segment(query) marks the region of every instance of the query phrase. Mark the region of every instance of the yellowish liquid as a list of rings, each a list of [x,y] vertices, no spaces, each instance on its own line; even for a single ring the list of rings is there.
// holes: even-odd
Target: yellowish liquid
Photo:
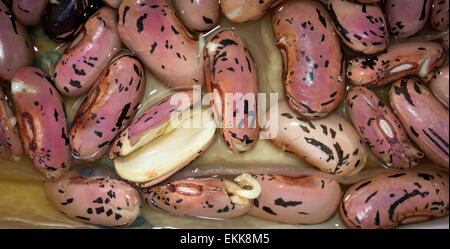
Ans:
[[[45,196],[43,189],[43,183],[44,179],[34,167],[28,158],[24,157],[20,162],[13,163],[0,158],[0,228],[86,228],[90,227],[80,222],[69,219],[50,205]],[[258,71],[260,93],[278,93],[279,99],[284,98],[284,90],[282,80],[282,64],[280,52],[276,47],[271,24],[271,17],[269,12],[261,20],[247,24],[236,25],[229,22],[226,18],[222,17],[219,27],[214,30],[227,29],[232,30],[239,34],[246,43],[255,59]],[[218,132],[216,139],[206,152],[186,168],[192,170],[199,168],[206,168],[221,165],[231,168],[240,168],[244,165],[257,165],[274,167],[281,165],[292,167],[312,167],[295,155],[279,150],[267,140],[260,140],[250,151],[240,154],[233,153],[226,147]],[[150,207],[143,203],[142,208],[142,215],[153,227],[174,228],[346,228],[337,213],[325,223],[314,225],[290,225],[263,220],[249,215],[223,220],[214,220],[175,216],[170,214]],[[33,37],[36,47],[36,65],[49,74],[53,75],[54,66],[67,45],[55,43],[43,35],[42,27],[33,29]],[[142,105],[136,116],[150,106],[169,94],[171,90],[166,87],[147,71],[146,92]],[[77,98],[63,98],[69,124],[71,124],[77,110],[85,96]],[[373,155],[370,155],[364,170],[381,167]],[[348,119],[344,103],[337,111]],[[386,101],[386,89],[382,89],[378,93]],[[106,158],[100,162],[111,166],[111,161]]]

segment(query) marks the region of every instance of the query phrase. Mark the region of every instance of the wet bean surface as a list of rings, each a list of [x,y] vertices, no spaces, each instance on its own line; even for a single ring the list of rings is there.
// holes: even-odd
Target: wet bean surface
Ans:
[[[0,158],[0,189],[3,189],[5,194],[0,195],[0,227],[25,228],[92,228],[92,226],[70,219],[54,209],[44,195],[43,188],[44,177],[38,172],[28,158],[24,157],[19,161],[13,162]],[[285,172],[295,172],[299,170],[312,168],[310,164],[293,154],[284,152],[265,139],[260,139],[253,148],[245,153],[234,153],[226,145],[219,133],[207,150],[198,158],[173,177],[180,178],[193,172],[199,172],[199,176],[219,176],[225,178],[230,178],[249,169],[259,169],[262,173],[279,168],[280,164]],[[272,28],[271,10],[260,19],[253,22],[242,24],[233,24],[222,14],[218,26],[208,33],[201,33],[201,38],[207,40],[216,30],[229,29],[235,32],[243,39],[254,58],[257,69],[259,82],[259,93],[278,93],[277,99],[284,99],[283,74],[283,66],[282,57],[276,44]],[[330,219],[323,223],[314,225],[293,225],[269,221],[248,215],[220,220],[214,220],[175,216],[163,211],[155,209],[147,205],[142,205],[142,214],[130,227],[150,228],[155,227],[174,228],[347,228],[337,211]],[[69,42],[63,43],[55,42],[47,37],[41,24],[30,29],[31,38],[34,44],[34,65],[50,75],[54,75],[54,68]],[[133,118],[138,117],[149,107],[174,92],[157,79],[153,74],[146,70],[145,94],[140,106]],[[77,98],[63,97],[63,101],[69,128],[74,119],[78,109],[86,98],[86,94]],[[381,170],[385,168],[380,161],[370,152],[366,164],[360,174],[376,170]],[[428,226],[448,226],[448,216],[431,222],[407,225],[413,227]],[[384,103],[390,103],[388,94],[391,84],[373,90]],[[427,26],[415,36],[416,38],[440,41],[432,38],[436,33]],[[341,115],[351,123],[345,102],[344,100],[334,112]],[[113,169],[113,162],[106,156],[95,164]],[[357,55],[344,47],[344,55],[347,60]],[[425,158],[421,165],[431,165],[430,161]],[[351,184],[341,184],[342,190],[346,190]],[[347,82],[347,91],[352,83]],[[14,204],[22,202],[19,208]],[[75,160],[74,164],[82,162]],[[8,87],[3,88],[9,91]]]

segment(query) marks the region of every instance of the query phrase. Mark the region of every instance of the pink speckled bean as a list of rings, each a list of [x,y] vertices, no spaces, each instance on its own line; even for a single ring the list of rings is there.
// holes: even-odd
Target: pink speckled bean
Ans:
[[[349,113],[353,123],[361,137],[368,147],[386,166],[396,168],[408,168],[417,166],[424,155],[410,142],[404,129],[400,122],[388,106],[373,92],[365,87],[355,86],[350,89],[347,96],[347,104]]]
[[[62,102],[62,99],[57,90],[53,86],[49,76],[36,67],[24,67],[17,71],[11,82],[11,92],[16,108],[16,116],[25,151],[41,173],[48,178],[58,178],[68,170],[72,159],[70,154],[69,141],[67,134],[67,127],[66,116]]]
[[[378,5],[369,5],[357,3],[346,0],[331,0],[327,3],[333,18],[333,23],[343,43],[354,51],[366,54],[373,54],[381,52],[387,48],[390,38],[387,25],[382,8]]]
[[[131,225],[140,213],[141,203],[139,193],[130,185],[120,180],[116,179],[107,172],[103,172],[102,167],[89,167],[75,167],[60,179],[44,182],[44,189],[46,196],[50,203],[58,210],[70,218],[84,223],[112,227],[122,227]]]
[[[31,65],[33,62],[33,45],[30,36],[26,27],[16,20],[10,8],[5,3],[5,1],[0,1],[0,84],[4,81],[10,81],[13,77],[16,71],[23,67]]]
[[[433,78],[430,82],[430,88],[436,98],[448,109],[449,107],[449,78],[450,80],[449,73],[449,65],[446,65],[434,73],[434,77]]]
[[[317,120],[310,120],[302,117],[295,113],[284,100],[280,100],[278,103],[271,106],[265,114],[271,118],[263,122],[261,126],[268,130],[277,129],[276,135],[269,140],[277,147],[286,152],[291,152],[303,159],[311,165],[329,174],[344,176],[354,174],[363,169],[367,161],[368,151],[366,147],[353,125],[342,116],[337,113],[333,113],[325,118]],[[273,117],[269,115],[272,108],[277,108],[278,112],[278,117]]]
[[[433,0],[432,2],[431,9],[430,23],[431,23],[433,28],[439,31],[443,31],[449,28],[449,0]]]
[[[319,119],[325,117],[337,109],[344,97],[345,91],[345,64],[340,42],[332,24],[332,21],[327,9],[318,1],[306,0],[302,1],[288,1],[279,5],[272,13],[272,26],[277,44],[280,49],[284,60],[283,79],[287,100],[292,109],[308,119]]]
[[[228,148],[235,152],[244,152],[250,149],[257,143],[259,136],[258,114],[257,113],[258,75],[255,63],[245,43],[240,36],[232,31],[219,31],[207,41],[203,52],[207,91],[211,94],[211,103],[217,126],[221,128],[221,132]]]
[[[171,0],[177,13],[184,25],[191,31],[198,32],[202,32],[210,30],[216,26],[219,22],[221,13],[219,4],[219,0],[198,0],[194,1],[178,0]]]
[[[143,191],[143,200],[149,205],[166,211],[172,214],[182,216],[197,216],[215,218],[229,218],[243,215],[250,209],[250,201],[243,205],[232,203],[229,196],[226,191],[225,184],[222,178],[189,178],[187,179],[170,181],[166,183],[158,185]]]
[[[446,168],[449,168],[449,113],[433,95],[429,89],[421,83],[412,79],[401,79],[393,83],[389,93],[390,103],[396,115],[401,122],[411,140],[418,146],[427,157],[435,163]]]
[[[16,118],[15,118],[3,89],[0,86],[0,157],[2,157],[9,160],[14,161],[24,154],[24,151],[20,135],[18,131]]]
[[[379,87],[406,76],[411,75],[416,75],[423,78],[443,64],[445,60],[445,49],[441,44],[434,42],[398,42],[390,45],[385,53],[373,56],[359,57],[351,59],[347,68],[347,77],[354,85],[363,85],[369,87]]]
[[[360,228],[364,229],[383,228],[393,228],[403,224],[422,222],[433,218],[447,215],[449,211],[449,178],[448,173],[444,172],[428,170],[414,170],[395,173],[384,173],[357,183],[350,187],[344,194],[340,207],[340,216],[349,228]]]
[[[144,0],[140,1],[130,0],[123,0],[119,8],[119,14],[118,33],[123,43],[141,60],[148,70],[154,74],[158,79],[170,88],[190,88],[194,85],[200,85],[204,84],[204,75],[201,61],[198,56],[198,41],[191,37],[172,9],[165,0]]]
[[[342,193],[339,183],[333,180],[317,176],[290,177],[277,175],[266,174],[252,175],[260,184],[262,189],[260,196],[252,201],[252,205],[248,214],[269,220],[286,223],[295,224],[314,224],[321,223],[327,220],[337,211]]]
[[[108,64],[111,58],[117,54],[122,45],[116,29],[117,25],[117,13],[114,9],[107,7],[102,7],[88,19],[77,38],[71,43],[60,58],[55,68],[54,80],[57,87],[61,94],[72,97],[77,97],[88,92],[97,79]]]
[[[28,25],[33,26],[38,25],[41,20],[47,6],[49,0],[13,0],[12,3],[13,12],[16,18],[24,25]]]
[[[386,0],[385,5],[384,5],[391,33],[399,39],[403,39],[412,36],[422,29],[426,23],[430,14],[431,4],[431,0]]]
[[[89,161],[94,161],[100,159],[106,152],[118,133],[125,127],[129,125],[143,97],[145,89],[145,72],[140,62],[128,52],[122,52],[113,59],[103,73],[89,92],[87,97],[79,109],[72,124],[69,135],[72,152],[76,158],[78,158]]]

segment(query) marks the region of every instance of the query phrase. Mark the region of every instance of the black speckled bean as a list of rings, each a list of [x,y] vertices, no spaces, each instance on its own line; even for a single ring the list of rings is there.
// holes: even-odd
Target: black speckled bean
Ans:
[[[59,179],[45,182],[44,187],[45,195],[52,206],[68,217],[74,220],[89,224],[113,227],[123,227],[131,225],[141,213],[140,209],[141,205],[139,194],[133,187],[123,181],[118,179],[110,172],[104,169],[108,167],[96,166],[92,167],[81,165],[72,168],[69,172]]]
[[[443,31],[449,28],[449,0],[432,0],[431,13],[430,18],[430,22],[433,28],[439,31]]]
[[[334,25],[343,43],[354,51],[366,54],[375,54],[385,50],[389,43],[390,37],[383,11],[381,7],[377,5],[369,5],[357,3],[346,0],[329,0],[328,6],[332,16]]]
[[[122,52],[113,58],[101,75],[94,84],[80,108],[78,110],[69,132],[69,137],[73,155],[77,158],[88,161],[94,161],[103,157],[119,132],[130,124],[135,113],[143,97],[145,89],[145,72],[140,62],[128,52]]]
[[[272,26],[277,43],[276,44],[281,50],[284,60],[283,82],[285,87],[287,100],[292,109],[308,119],[318,119],[323,118],[333,112],[340,104],[343,99],[345,91],[345,65],[340,43],[327,10],[319,1],[304,0],[306,1],[288,1],[278,6],[272,14]]]
[[[431,0],[385,0],[385,9],[391,33],[392,33],[393,37],[397,37],[399,39],[403,39],[412,36],[422,29],[426,23],[430,14],[431,4]]]
[[[23,67],[17,71],[11,82],[11,94],[15,104],[16,110],[16,117],[20,133],[23,143],[25,151],[35,166],[42,174],[48,178],[58,178],[68,171],[71,164],[71,157],[67,134],[67,127],[66,116],[61,97],[51,81],[49,76],[36,67]]]
[[[443,167],[449,168],[449,111],[436,99],[428,88],[419,82],[411,79],[401,79],[393,83],[389,93],[391,106],[411,139],[424,153],[430,160]]]
[[[402,168],[416,167],[424,155],[410,142],[404,129],[400,122],[390,108],[372,91],[362,86],[355,86],[350,89],[347,96],[347,104],[349,113],[353,123],[361,137],[368,147],[376,156],[382,160],[387,167]]]
[[[5,1],[0,1],[0,84],[4,81],[10,81],[13,77],[16,71],[22,67],[31,65],[33,62],[33,45],[30,36],[26,27],[16,20],[9,5],[6,4]]]
[[[421,222],[432,218],[444,216],[449,213],[449,178],[448,173],[431,170],[415,170],[398,173],[394,172],[390,173],[384,173],[357,183],[350,187],[344,195],[340,205],[340,215],[348,227],[365,229],[374,228],[393,228],[403,224]]]

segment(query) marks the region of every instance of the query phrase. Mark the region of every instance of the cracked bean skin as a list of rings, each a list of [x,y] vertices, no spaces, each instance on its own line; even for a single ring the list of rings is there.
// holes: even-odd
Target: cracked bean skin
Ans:
[[[111,148],[110,155],[114,160],[114,166],[117,174],[122,178],[134,183],[138,188],[147,188],[155,185],[163,181],[182,169],[204,153],[214,140],[216,131],[215,123],[210,112],[200,107],[201,92],[196,90],[175,92],[149,108],[139,116],[125,129],[119,134]],[[195,123],[197,119],[200,123]]]
[[[430,15],[431,5],[431,0],[386,0],[384,5],[390,29],[390,31],[395,38],[402,39],[407,38],[412,36],[422,29],[426,23]]]
[[[234,23],[248,23],[259,19],[270,9],[283,2],[285,0],[268,0],[264,1],[258,0],[220,0],[220,6],[222,11],[227,18]]]
[[[330,17],[326,8],[319,2],[307,0],[308,1],[288,1],[281,4],[272,13],[272,25],[277,45],[280,49],[284,60],[283,81],[286,93],[286,98],[291,108],[303,116],[310,119],[318,119],[326,117],[338,107],[343,99],[345,92],[345,63],[339,39],[336,34]]]
[[[188,103],[181,101],[174,104],[170,101],[173,95],[167,97],[154,105],[143,113],[126,128],[121,131],[111,146],[109,157],[112,161],[117,157],[124,157],[137,150],[147,144],[149,137],[153,137],[148,135],[149,131],[156,136],[169,130],[166,126],[171,120],[174,120],[173,113],[174,111],[180,115],[192,106],[192,104],[200,99],[200,94],[195,94],[192,90],[179,92],[189,97],[189,101]]]
[[[409,139],[402,125],[390,108],[373,92],[365,87],[355,86],[350,89],[347,96],[347,101],[348,111],[355,127],[361,137],[371,151],[388,167],[405,169],[415,167],[419,164],[424,155]]]
[[[432,0],[430,22],[433,28],[439,31],[443,31],[449,28],[449,0]]]
[[[340,205],[340,216],[349,228],[374,229],[381,229],[394,228],[404,224],[422,222],[430,219],[447,215],[449,212],[449,178],[448,173],[434,170],[414,170],[412,171],[407,171],[384,173],[368,179],[363,180],[351,186],[345,193]]]
[[[19,159],[24,153],[22,142],[20,136],[17,126],[17,121],[14,115],[8,102],[7,97],[4,92],[0,86],[0,157],[4,158],[11,161],[15,161]]]
[[[294,177],[266,174],[259,174],[257,175],[252,175],[260,184],[262,188],[261,195],[257,198],[253,199],[252,204],[248,214],[267,220],[292,224],[316,224],[324,222],[334,215],[339,206],[341,195],[341,187],[336,181],[322,177],[316,176],[306,176]]]
[[[324,172],[340,176],[357,174],[365,165],[368,157],[368,150],[355,129],[345,118],[335,113],[323,119],[317,120],[311,120],[301,117],[292,110],[283,99],[278,104],[278,117],[270,117],[270,109],[268,109],[266,115],[271,118],[262,125],[263,129],[269,129],[276,128],[276,136],[269,134],[270,140],[275,146],[287,152],[292,152],[313,166]]]
[[[168,87],[177,89],[184,88],[190,88],[194,85],[204,85],[204,74],[201,59],[198,55],[198,41],[192,38],[169,5],[163,0],[147,0],[143,1],[127,0],[123,0],[119,8],[119,14],[118,33],[124,45],[134,52],[137,57],[141,60],[148,70],[152,73],[163,83]]]
[[[34,67],[24,67],[17,71],[11,82],[11,93],[16,109],[16,117],[18,124],[19,130],[23,143],[25,151],[38,170],[47,178],[58,178],[70,169],[71,161],[71,156],[70,152],[66,116],[61,97],[51,81],[50,77],[39,69]]]
[[[449,112],[433,95],[429,89],[420,82],[412,79],[399,79],[393,83],[389,92],[389,100],[394,112],[404,127],[409,137],[431,161],[443,167],[448,169],[449,165]]]
[[[182,216],[189,216],[217,218],[229,218],[244,215],[250,209],[250,200],[242,204],[236,204],[232,202],[225,188],[225,184],[223,179],[215,178],[187,178],[189,179],[174,180],[157,185],[142,191],[142,198],[146,204],[156,208],[164,210],[172,214]]]
[[[384,51],[387,47],[390,41],[390,37],[387,25],[382,8],[378,5],[369,5],[356,3],[346,0],[332,0],[327,3],[333,20],[333,24],[338,32],[340,39],[346,46],[355,51],[365,54],[375,54]]]
[[[435,42],[399,42],[390,45],[386,52],[378,55],[363,57],[357,57],[350,60],[347,69],[347,76],[351,83],[357,85],[361,85],[374,88],[382,86],[406,76],[411,75],[415,75],[424,78],[431,72],[440,67],[445,62],[445,50],[443,46]]]
[[[48,181],[44,183],[44,190],[47,198],[54,207],[68,217],[74,220],[89,224],[111,227],[124,227],[132,224],[140,213],[141,203],[139,193],[131,186],[123,181],[116,179],[108,174],[102,172],[102,167],[75,167],[62,177],[60,179]]]
[[[25,26],[18,21],[13,14],[9,4],[7,6],[5,1],[0,1],[0,84],[11,80],[13,77],[16,71],[23,67],[31,65],[33,62],[33,44],[28,31]]]
[[[17,19],[24,25],[35,26],[39,24],[49,1],[50,0],[14,0],[12,2],[13,12]]]
[[[241,37],[232,31],[221,31],[210,38],[205,47],[203,52],[207,91],[211,94],[211,104],[216,122],[221,131],[225,142],[228,148],[235,152],[244,152],[252,148],[258,140],[259,136],[259,129],[257,111],[258,77],[254,60]]]
[[[446,65],[441,68],[436,72],[434,72],[434,75],[429,84],[431,90],[435,97],[448,109],[449,107],[449,78],[450,80],[449,73],[449,65]]]
[[[70,143],[72,150],[72,154],[76,158],[88,161],[95,161],[101,159],[107,151],[110,145],[121,130],[129,125],[143,97],[145,89],[145,72],[140,62],[128,52],[122,52],[112,59],[112,60],[89,92],[85,100],[78,110],[69,133]]]
[[[101,1],[95,0],[59,0],[57,1],[50,1],[47,7],[43,20],[43,28],[48,37],[58,42],[70,41],[77,36],[86,20],[100,7]],[[64,22],[64,26],[60,24]]]
[[[117,54],[122,46],[120,39],[117,33],[117,14],[114,9],[107,7],[102,7],[87,20],[79,35],[69,46],[59,60],[55,68],[54,81],[56,86],[62,95],[73,97],[77,97],[87,93],[113,57]]]
[[[215,27],[218,23],[220,19],[221,12],[219,4],[219,0],[198,0],[194,1],[176,0],[172,0],[173,5],[175,10],[183,24],[187,28],[192,32],[204,32],[210,30]]]

